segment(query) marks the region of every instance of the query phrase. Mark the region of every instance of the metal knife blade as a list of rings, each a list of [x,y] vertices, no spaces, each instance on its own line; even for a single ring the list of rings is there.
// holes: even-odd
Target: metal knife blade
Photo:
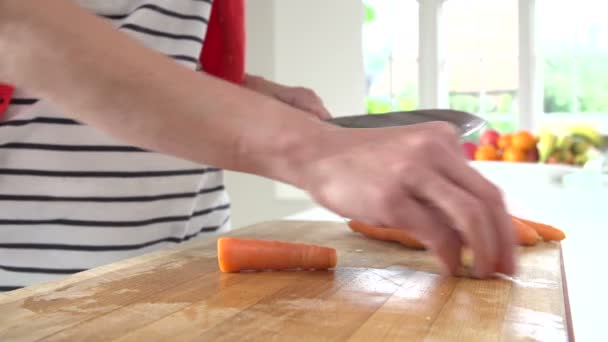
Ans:
[[[462,137],[467,136],[481,129],[487,125],[486,120],[467,112],[448,109],[423,109],[421,110],[391,112],[380,114],[370,114],[347,116],[332,118],[327,121],[338,126],[352,128],[375,128],[418,124],[427,122],[438,121],[444,121],[452,124],[459,130]]]

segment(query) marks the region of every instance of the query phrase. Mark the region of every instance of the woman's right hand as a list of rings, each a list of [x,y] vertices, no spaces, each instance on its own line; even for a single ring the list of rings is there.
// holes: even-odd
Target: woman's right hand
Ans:
[[[496,272],[511,274],[515,271],[514,249],[515,243],[510,221],[500,192],[497,188],[468,165],[462,153],[456,132],[449,124],[437,122],[403,127],[380,129],[330,129],[315,139],[314,147],[309,149],[309,156],[301,160],[298,180],[299,186],[305,189],[322,205],[345,217],[362,221],[371,224],[404,229],[422,242],[439,257],[448,272],[454,274],[460,266],[463,243],[470,247],[474,254],[475,264],[473,270],[476,277],[485,278]]]

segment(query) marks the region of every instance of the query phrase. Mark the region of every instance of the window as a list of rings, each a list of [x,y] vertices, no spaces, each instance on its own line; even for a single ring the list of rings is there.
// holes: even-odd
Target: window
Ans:
[[[364,58],[367,84],[367,95],[366,104],[368,112],[372,114],[381,113],[393,110],[411,110],[418,107],[418,17],[419,9],[417,0],[368,0],[364,2],[366,16],[363,29]]]
[[[577,1],[559,0],[389,0],[381,1],[363,0],[367,13],[364,31],[364,52],[368,82],[367,100],[369,113],[380,113],[392,110],[409,110],[419,107],[451,108],[472,112],[488,119],[491,126],[503,132],[512,131],[520,128],[533,129],[556,120],[574,120],[591,122],[608,132],[608,97],[604,94],[608,86],[608,22],[603,18],[608,9],[608,2],[592,0]],[[422,55],[430,44],[430,54]],[[435,67],[424,67],[430,61]],[[428,92],[435,92],[437,96],[429,96]]]
[[[594,116],[599,115],[608,116],[608,98],[605,93],[608,88],[608,24],[605,19],[605,15],[608,5],[602,1],[587,1],[538,0],[538,35],[542,53],[544,95],[543,100],[543,112],[549,115],[577,114]]]
[[[445,71],[447,75],[450,108],[475,113],[488,119],[491,126],[501,131],[510,131],[515,127],[517,118],[517,98],[519,85],[518,72],[518,0],[449,0],[444,4],[442,12],[445,31]]]

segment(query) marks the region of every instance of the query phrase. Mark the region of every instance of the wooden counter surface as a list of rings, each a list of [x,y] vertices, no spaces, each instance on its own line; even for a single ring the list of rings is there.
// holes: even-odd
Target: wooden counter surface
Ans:
[[[332,340],[373,341],[377,340],[426,341],[567,341],[569,337],[569,320],[564,286],[560,244],[543,243],[535,247],[520,249],[519,274],[512,279],[478,280],[440,276],[437,261],[426,252],[408,250],[397,244],[370,240],[350,231],[343,222],[271,221],[235,231],[229,235],[312,243],[335,247],[338,251],[338,268],[327,272],[278,272],[223,274],[218,270],[215,239],[195,241],[177,248],[94,269],[62,280],[0,295],[0,341],[111,340],[125,341],[208,340]]]

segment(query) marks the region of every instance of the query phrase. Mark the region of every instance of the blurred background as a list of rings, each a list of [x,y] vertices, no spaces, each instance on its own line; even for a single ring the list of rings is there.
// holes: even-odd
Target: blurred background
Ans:
[[[601,154],[603,137],[608,131],[608,97],[604,93],[608,88],[608,22],[604,17],[608,9],[608,3],[599,0],[355,0],[247,0],[247,70],[282,83],[311,87],[318,92],[334,115],[379,114],[389,111],[423,108],[453,108],[477,114],[487,119],[492,129],[467,138],[470,143],[465,152],[471,159],[501,162],[550,163],[579,167]],[[257,177],[228,172],[227,182],[234,204],[234,227],[264,220],[283,217],[315,206],[305,194],[291,187]]]

